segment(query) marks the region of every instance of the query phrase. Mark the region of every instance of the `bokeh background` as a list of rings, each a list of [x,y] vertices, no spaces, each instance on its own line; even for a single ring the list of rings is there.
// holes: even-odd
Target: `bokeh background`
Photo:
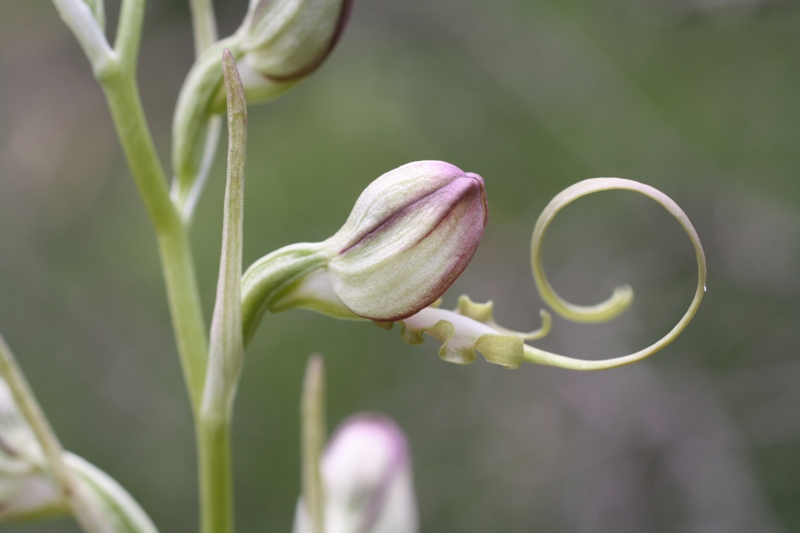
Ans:
[[[289,531],[299,486],[298,397],[304,363],[313,351],[327,357],[330,427],[356,411],[381,411],[398,420],[410,438],[423,532],[696,532],[800,532],[800,24],[800,2],[758,0],[357,0],[347,34],[323,69],[272,105],[251,108],[245,236],[245,264],[284,244],[325,239],[341,226],[361,189],[382,173],[414,159],[442,159],[485,176],[491,220],[472,264],[444,299],[449,307],[462,292],[478,301],[495,300],[497,320],[513,328],[533,329],[541,306],[529,270],[529,238],[538,213],[558,190],[589,176],[621,176],[660,187],[686,210],[703,240],[709,263],[708,295],[696,319],[674,344],[646,362],[611,371],[584,374],[532,365],[512,372],[479,361],[464,368],[441,362],[433,339],[415,348],[370,324],[340,322],[304,311],[267,317],[248,353],[237,405],[234,442],[239,531]],[[0,324],[65,446],[106,470],[130,490],[164,532],[196,531],[195,452],[188,408],[175,352],[153,236],[117,143],[104,100],[78,47],[49,2],[5,0],[0,5]],[[556,289],[578,303],[595,303],[619,283],[630,282],[638,293],[631,309],[611,324],[577,326],[558,319],[542,347],[578,357],[602,358],[641,349],[668,331],[688,306],[697,274],[690,244],[676,223],[654,203],[630,193],[604,193],[575,203],[556,219],[545,246],[545,262]],[[173,103],[192,60],[191,30],[185,1],[149,1],[139,72],[143,99],[159,150],[167,161]],[[192,232],[207,315],[211,309],[218,261],[224,169],[220,156]],[[245,11],[245,0],[217,2],[222,34],[233,32]],[[0,528],[14,533],[79,531],[65,520]],[[108,2],[110,28],[119,3]]]

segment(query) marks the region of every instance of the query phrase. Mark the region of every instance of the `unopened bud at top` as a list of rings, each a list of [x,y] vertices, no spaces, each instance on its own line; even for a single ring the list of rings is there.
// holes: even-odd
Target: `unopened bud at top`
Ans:
[[[251,0],[248,15],[243,25],[240,43],[247,64],[267,78],[275,80],[290,80],[303,77],[317,68],[332,50],[342,33],[349,16],[352,0]]]
[[[281,95],[318,68],[331,52],[344,31],[352,5],[352,0],[251,0],[248,13],[242,25],[234,37],[238,66],[244,86],[247,99],[250,104],[270,101]],[[222,107],[222,92],[217,94],[213,108]]]
[[[325,531],[331,533],[414,533],[418,531],[416,503],[414,496],[410,456],[403,432],[392,420],[378,414],[361,414],[350,418],[339,426],[326,447],[321,462],[321,473],[325,496],[324,515]],[[311,531],[310,521],[302,499],[298,505],[294,533],[307,533]]]

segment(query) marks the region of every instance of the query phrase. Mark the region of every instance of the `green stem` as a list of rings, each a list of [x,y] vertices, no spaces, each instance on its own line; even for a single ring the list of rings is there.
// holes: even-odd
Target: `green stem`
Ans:
[[[120,141],[126,155],[130,169],[152,222],[157,232],[167,232],[181,223],[170,198],[165,175],[152,140],[141,103],[136,82],[133,74],[126,72],[120,68],[110,69],[107,76],[100,80],[108,102]]]
[[[121,5],[116,37],[114,45],[114,50],[118,54],[119,64],[125,72],[134,78],[138,56],[144,19],[145,7],[145,0],[123,0]]]
[[[14,356],[4,339],[0,335],[0,375],[8,385],[15,402],[32,430],[44,453],[49,470],[59,487],[63,498],[68,504],[75,518],[84,530],[90,533],[104,533],[112,531],[111,526],[93,503],[90,494],[78,483],[70,469],[66,466],[63,456],[63,449]]]
[[[164,172],[157,155],[144,114],[133,75],[119,69],[114,69],[109,76],[101,80],[121,143],[126,154],[129,166],[149,215],[157,233],[168,299],[178,350],[194,412],[198,411],[201,399],[208,351],[205,325],[201,309],[199,293],[187,230],[170,199]]]
[[[186,383],[194,412],[198,414],[201,404],[208,357],[208,345],[205,322],[202,312],[199,292],[187,230],[181,225],[168,232],[159,232],[158,239],[163,272],[174,333]]]
[[[199,419],[199,448],[201,511],[201,533],[233,533],[233,509],[230,440],[230,417],[218,417],[201,415]]]
[[[213,423],[200,413],[208,358],[208,344],[187,227],[170,197],[165,174],[155,148],[140,100],[135,74],[145,8],[145,0],[122,0],[114,52],[110,51],[104,40],[97,38],[97,24],[89,25],[83,9],[73,9],[82,2],[75,0],[53,0],[65,20],[75,33],[93,65],[95,74],[103,89],[131,172],[157,235],[171,318],[184,377],[190,398],[196,426],[203,511],[204,531],[211,533],[226,532],[230,529],[219,524],[230,523],[229,422]],[[216,31],[210,0],[193,0],[192,6],[196,22],[202,20],[198,45],[206,46],[216,38]],[[227,494],[228,500],[220,498],[219,494]],[[88,26],[91,32],[81,31]]]

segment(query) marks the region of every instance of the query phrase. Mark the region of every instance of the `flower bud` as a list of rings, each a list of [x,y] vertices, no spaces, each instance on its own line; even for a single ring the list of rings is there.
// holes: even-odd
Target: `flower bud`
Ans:
[[[422,161],[408,164],[381,176],[362,193],[345,225],[328,243],[336,248],[338,253],[327,266],[330,282],[335,292],[347,308],[357,315],[375,320],[390,321],[409,316],[437,300],[452,284],[466,267],[474,254],[482,237],[488,214],[483,179],[476,174],[464,172],[451,164],[435,161]]]
[[[331,533],[416,533],[418,529],[416,504],[413,489],[410,457],[407,444],[401,429],[391,419],[375,414],[361,414],[350,418],[341,424],[330,440],[322,457],[321,470],[325,496],[324,517],[325,531]],[[294,529],[294,533],[309,533],[311,529],[310,521],[302,498],[298,503]]]
[[[241,30],[240,46],[244,54],[244,63],[266,79],[276,81],[288,81],[300,79],[315,70],[331,52],[341,35],[347,22],[353,0],[251,0],[249,11]]]
[[[246,341],[251,337],[260,318],[266,310],[277,312],[297,308],[309,309],[340,318],[365,318],[381,322],[401,320],[432,304],[448,289],[466,267],[477,249],[487,220],[487,206],[483,179],[476,174],[466,173],[454,166],[441,161],[422,161],[405,165],[387,173],[376,180],[361,194],[344,226],[332,237],[322,243],[301,243],[286,247],[261,258],[248,268],[243,277],[243,325]]]
[[[332,51],[342,34],[349,18],[353,0],[251,0],[249,11],[240,28],[228,44],[235,55],[248,103],[252,104],[268,102],[280,96],[318,68]],[[224,111],[225,97],[224,92],[220,87],[211,104],[211,109],[218,113]]]

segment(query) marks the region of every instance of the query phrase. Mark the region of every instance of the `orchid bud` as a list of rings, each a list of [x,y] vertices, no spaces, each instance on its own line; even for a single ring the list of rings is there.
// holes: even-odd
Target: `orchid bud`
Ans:
[[[251,0],[248,14],[241,28],[240,46],[244,54],[244,64],[267,80],[284,81],[297,80],[311,73],[324,61],[340,38],[348,19],[353,0]]]
[[[487,208],[484,184],[481,177],[441,161],[421,161],[402,166],[385,174],[376,180],[361,194],[344,226],[331,238],[319,244],[295,245],[262,258],[245,273],[243,283],[245,332],[248,337],[262,310],[280,311],[292,308],[307,308],[342,318],[366,318],[378,321],[398,320],[412,315],[436,301],[452,284],[466,267],[477,249],[487,220]]]
[[[375,320],[391,321],[409,316],[433,303],[448,289],[466,267],[474,254],[482,237],[488,214],[483,179],[475,173],[465,173],[453,165],[436,161],[424,161],[405,165],[380,177],[363,192],[342,229],[327,242],[339,252],[327,265],[329,282],[345,306],[357,315]]]
[[[328,443],[321,460],[321,473],[325,496],[324,515],[325,531],[329,533],[414,533],[418,532],[417,513],[413,487],[410,456],[405,438],[401,429],[391,420],[378,414],[361,414],[350,418],[341,424]],[[298,503],[293,533],[308,533],[312,531],[307,510],[302,498]]]
[[[349,18],[353,0],[251,0],[248,14],[229,45],[237,57],[237,64],[245,90],[246,98],[250,104],[268,102],[280,96],[318,68],[332,51],[342,34]],[[211,107],[216,111],[221,111],[224,106],[224,92],[220,88]]]

